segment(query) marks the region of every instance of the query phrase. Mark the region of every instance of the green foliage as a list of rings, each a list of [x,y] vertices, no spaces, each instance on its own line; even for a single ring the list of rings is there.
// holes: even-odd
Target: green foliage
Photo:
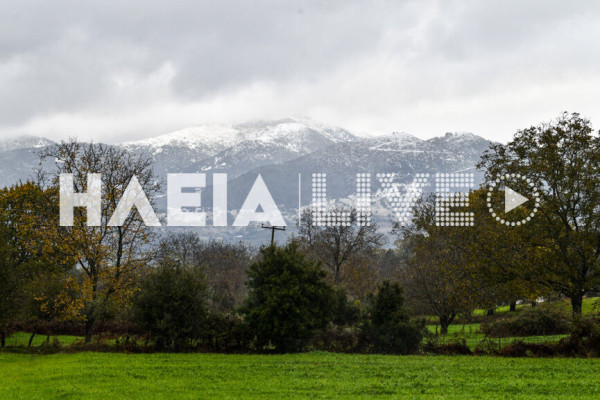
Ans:
[[[529,336],[568,334],[571,330],[571,320],[565,313],[553,308],[540,306],[540,307],[526,309],[513,315],[490,322],[484,321],[480,326],[481,332],[489,336],[494,337]]]
[[[365,342],[361,331],[358,327],[350,326],[329,325],[324,329],[320,330],[311,340],[311,350],[325,351],[329,352],[346,353],[357,353],[364,352],[366,343]]]
[[[136,320],[144,330],[148,331],[157,348],[178,350],[191,340],[200,339],[207,316],[207,293],[205,276],[197,269],[185,268],[176,263],[166,261],[155,270],[148,273],[141,283],[141,289],[136,295],[133,302]]]
[[[20,319],[29,317],[28,310],[24,305],[33,297],[31,282],[37,272],[42,271],[49,275],[60,272],[62,267],[69,265],[72,260],[60,254],[55,254],[59,246],[52,247],[39,236],[44,226],[53,222],[48,208],[43,200],[46,193],[34,183],[28,182],[17,184],[9,188],[0,189],[0,332],[4,334],[8,326]]]
[[[485,171],[487,183],[491,183],[500,175],[508,173],[524,175],[531,180],[531,184],[540,189],[540,204],[526,204],[525,208],[537,207],[537,215],[528,223],[515,230],[519,237],[519,246],[514,253],[523,260],[506,271],[511,275],[548,287],[571,299],[573,313],[582,314],[582,299],[588,293],[600,290],[600,268],[597,261],[600,256],[600,160],[600,136],[592,128],[591,122],[575,113],[569,115],[565,112],[557,120],[518,131],[509,144],[495,144],[483,156],[479,167]],[[526,188],[516,185],[514,189],[521,190]],[[504,255],[512,249],[504,249]]]
[[[347,294],[346,290],[342,288],[337,288],[334,293],[333,306],[333,315],[332,322],[339,326],[356,324],[360,318],[360,308],[357,302],[349,300]]]
[[[300,251],[297,243],[293,241],[283,247],[270,246],[262,248],[260,260],[251,265],[248,271],[249,295],[243,308],[245,319],[256,340],[257,349],[262,350],[271,347],[278,352],[295,352],[303,350],[316,330],[324,327],[331,318],[331,306],[333,298],[333,289],[324,281],[325,273],[320,269],[318,264],[307,260]]]
[[[402,293],[402,289],[398,283],[392,283],[385,281],[380,286],[377,293],[372,300],[369,311],[369,315],[364,328],[369,338],[374,350],[378,352],[400,354],[409,354],[417,351],[422,341],[425,331],[425,321],[411,321],[408,313],[404,306],[404,298]]]
[[[203,345],[210,350],[221,352],[234,352],[247,351],[249,348],[249,332],[247,327],[240,315],[220,312],[214,312],[209,315],[205,331],[203,335]]]

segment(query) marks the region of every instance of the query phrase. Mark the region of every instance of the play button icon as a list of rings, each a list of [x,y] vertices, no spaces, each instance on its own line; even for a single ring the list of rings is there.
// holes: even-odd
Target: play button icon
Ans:
[[[529,200],[528,198],[513,190],[507,186],[505,186],[505,207],[504,212],[507,213],[518,207],[523,204]]]
[[[487,194],[486,202],[489,212],[494,219],[501,224],[515,227],[520,226],[530,221],[535,215],[541,203],[539,191],[531,179],[523,175],[516,173],[511,173],[498,176],[489,183],[489,188]],[[522,213],[516,214],[522,219],[518,220],[511,220],[508,216],[509,212],[528,202],[532,205],[526,214]],[[517,184],[520,190],[527,190],[529,198],[514,190],[507,185],[508,183]],[[494,210],[494,203],[500,206],[502,199],[501,191],[504,191],[504,212]]]

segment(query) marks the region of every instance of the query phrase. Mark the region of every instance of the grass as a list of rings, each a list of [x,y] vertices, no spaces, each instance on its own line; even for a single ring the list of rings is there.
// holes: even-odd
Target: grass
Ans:
[[[448,328],[448,334],[440,337],[438,340],[442,342],[447,342],[458,339],[464,339],[468,347],[469,347],[473,350],[485,339],[485,335],[479,332],[480,324],[476,323],[477,324],[465,324],[463,329],[463,325],[450,325]],[[501,347],[515,341],[522,341],[528,343],[535,343],[556,342],[569,335],[547,335],[543,336],[512,337],[504,338],[487,338],[495,343],[498,343],[498,347]],[[429,332],[436,333],[436,325],[428,325]],[[437,326],[438,330],[439,333],[439,326]]]
[[[585,315],[598,311],[600,304],[600,298],[596,297],[583,298],[582,309],[582,314]],[[547,303],[559,308],[567,312],[571,313],[571,305],[569,299],[563,299],[559,300],[555,300]],[[495,308],[495,314],[509,313],[510,311],[508,305]],[[487,310],[479,309],[475,309],[472,314],[474,316],[483,316],[487,314]],[[528,303],[516,305],[517,311],[525,308],[529,308],[532,306]],[[541,303],[539,303],[542,305],[546,303]]]
[[[519,359],[457,356],[447,357],[352,355],[321,353],[289,355],[151,354],[124,354],[84,353],[37,356],[0,353],[0,399],[129,399],[133,398],[156,399],[315,399],[423,398],[434,399],[590,399],[600,397],[600,380],[591,378],[600,374],[600,359]]]
[[[27,346],[31,335],[30,333],[22,332],[18,332],[10,335],[6,340],[6,344],[9,346]],[[58,339],[61,345],[69,345],[77,341],[83,341],[83,337],[72,336],[66,335],[50,335],[50,342],[54,341],[54,338]],[[49,338],[45,335],[35,335],[32,342],[32,346],[41,346]]]

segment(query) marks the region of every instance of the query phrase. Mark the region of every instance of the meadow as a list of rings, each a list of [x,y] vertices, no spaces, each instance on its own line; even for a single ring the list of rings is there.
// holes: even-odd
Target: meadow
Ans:
[[[0,353],[0,399],[126,399],[130,398],[161,399],[291,399],[309,398],[336,399],[398,398],[459,399],[591,399],[600,397],[600,360],[555,358],[543,359],[520,359],[467,356],[400,356],[311,353],[289,355],[159,354],[78,353],[74,354],[32,355]]]

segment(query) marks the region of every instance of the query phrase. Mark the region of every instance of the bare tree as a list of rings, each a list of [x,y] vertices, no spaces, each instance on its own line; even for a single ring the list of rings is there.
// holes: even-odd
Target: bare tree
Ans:
[[[246,276],[246,271],[253,259],[253,249],[242,243],[236,244],[213,240],[209,241],[202,241],[192,231],[170,235],[161,241],[159,253],[159,259],[169,258],[174,259],[188,267],[201,269],[207,278],[211,305],[213,310],[221,312],[231,312],[242,303],[248,292],[245,284]]]
[[[85,341],[90,342],[96,318],[110,301],[124,301],[131,293],[136,271],[151,259],[148,246],[154,234],[152,230],[147,228],[138,212],[134,208],[121,226],[109,226],[109,221],[131,179],[135,176],[152,205],[155,197],[160,190],[160,184],[153,171],[151,158],[143,155],[134,155],[120,148],[101,144],[78,142],[75,138],[53,146],[48,147],[40,153],[41,162],[55,161],[55,169],[49,174],[40,174],[40,183],[58,187],[60,174],[73,174],[74,191],[79,192],[87,191],[88,174],[97,173],[102,175],[102,188],[101,221],[100,226],[87,226],[86,213],[82,208],[75,208],[73,226],[49,231],[47,240],[51,245],[59,246],[74,257],[85,274],[85,278],[80,288],[85,295]],[[49,199],[49,206],[56,207],[55,199]]]
[[[301,223],[299,228],[300,242],[310,256],[322,262],[328,270],[334,284],[343,284],[344,270],[353,262],[357,262],[363,258],[372,254],[385,243],[385,236],[378,231],[378,227],[375,223],[368,226],[357,226],[357,210],[351,209],[349,215],[349,223],[342,226],[318,226],[314,223],[311,211],[307,210],[303,213]],[[332,212],[340,212],[339,209]]]

